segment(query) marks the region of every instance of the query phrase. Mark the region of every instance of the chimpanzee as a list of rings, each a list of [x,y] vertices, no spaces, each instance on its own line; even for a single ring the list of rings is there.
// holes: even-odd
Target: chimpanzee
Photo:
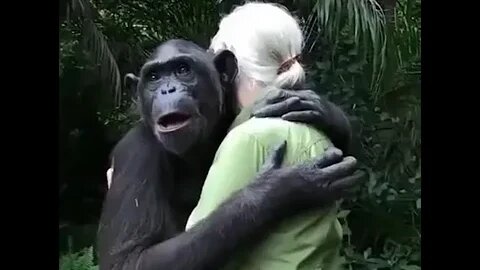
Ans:
[[[149,270],[158,269],[219,269],[231,253],[254,235],[264,233],[267,224],[286,217],[307,207],[317,207],[329,204],[342,196],[357,180],[351,174],[355,168],[355,159],[344,159],[340,150],[327,151],[324,157],[309,164],[280,168],[285,148],[285,144],[278,147],[251,184],[235,194],[207,218],[184,233],[185,222],[198,200],[202,185],[218,146],[225,135],[234,115],[231,88],[237,69],[235,57],[230,51],[223,51],[214,55],[191,42],[182,40],[170,40],[160,45],[143,66],[138,77],[130,74],[126,76],[126,84],[138,91],[141,108],[142,120],[124,136],[112,151],[113,178],[112,185],[106,196],[98,233],[100,270],[115,269]],[[332,104],[323,101],[313,106],[314,110],[323,112],[317,121],[330,127],[334,125],[327,119],[338,119]],[[305,198],[306,205],[299,206],[288,203],[291,197]],[[289,93],[276,96],[277,105],[296,94]],[[287,113],[294,109],[281,107],[277,110],[272,110],[270,114]],[[340,127],[331,130],[349,130],[337,122]]]

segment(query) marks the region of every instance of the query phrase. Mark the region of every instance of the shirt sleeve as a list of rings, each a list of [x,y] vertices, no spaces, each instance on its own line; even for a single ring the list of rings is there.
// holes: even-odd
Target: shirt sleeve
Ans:
[[[229,198],[232,194],[246,186],[252,181],[264,162],[265,156],[264,148],[256,138],[250,134],[233,130],[227,136],[222,143],[217,151],[214,161],[210,168],[205,182],[202,191],[199,202],[193,211],[188,220],[186,229],[188,229],[198,222],[206,217],[224,201]]]

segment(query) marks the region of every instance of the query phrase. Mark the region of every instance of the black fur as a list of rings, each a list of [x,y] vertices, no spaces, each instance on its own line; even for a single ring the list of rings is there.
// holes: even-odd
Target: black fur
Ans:
[[[251,184],[233,196],[206,219],[184,233],[186,220],[197,202],[205,178],[217,147],[225,135],[233,117],[231,101],[230,84],[236,74],[236,63],[232,53],[226,51],[213,56],[191,42],[180,40],[172,40],[161,45],[143,67],[139,78],[133,75],[126,76],[126,84],[137,89],[142,109],[143,120],[125,135],[113,150],[112,161],[114,170],[111,187],[106,196],[98,233],[100,270],[121,269],[155,270],[160,269],[219,269],[233,251],[253,235],[263,232],[270,222],[283,218],[300,209],[326,205],[339,198],[356,180],[350,176],[356,166],[353,159],[342,159],[341,151],[332,151],[323,158],[312,163],[293,167],[279,168],[285,147],[280,146]],[[167,112],[187,113],[190,117],[190,124],[169,133],[158,127]],[[182,67],[170,60],[180,58],[189,68]],[[322,118],[332,116],[322,114]]]

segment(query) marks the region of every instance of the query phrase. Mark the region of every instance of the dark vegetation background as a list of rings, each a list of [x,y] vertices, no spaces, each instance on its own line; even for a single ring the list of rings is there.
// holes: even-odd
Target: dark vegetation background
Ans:
[[[351,116],[356,135],[355,154],[369,173],[367,182],[355,198],[345,203],[345,210],[339,214],[345,229],[345,255],[349,269],[395,269],[409,270],[420,269],[421,212],[420,91],[420,41],[421,25],[419,0],[291,0],[278,2],[284,4],[301,20],[307,39],[304,59],[316,88],[345,109]],[[96,226],[106,188],[106,175],[108,154],[112,147],[136,119],[132,112],[132,100],[130,95],[121,89],[122,76],[128,72],[137,72],[147,53],[160,42],[169,38],[180,37],[208,46],[209,38],[216,32],[219,18],[243,1],[187,0],[60,0],[60,56],[59,67],[60,93],[60,178],[59,185],[60,207],[59,227],[60,235],[60,268],[64,270],[75,269],[95,269],[94,249]]]

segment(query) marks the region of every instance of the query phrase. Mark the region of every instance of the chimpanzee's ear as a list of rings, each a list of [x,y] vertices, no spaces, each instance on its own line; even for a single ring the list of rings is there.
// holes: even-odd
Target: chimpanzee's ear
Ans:
[[[134,96],[135,96],[139,93],[137,93],[137,88],[139,80],[139,78],[133,74],[131,73],[129,73],[125,75],[124,80],[124,87]]]
[[[223,50],[215,54],[214,63],[216,68],[220,74],[221,84],[232,84],[236,76],[237,76],[238,70],[237,60],[235,56],[231,51],[227,50]]]

